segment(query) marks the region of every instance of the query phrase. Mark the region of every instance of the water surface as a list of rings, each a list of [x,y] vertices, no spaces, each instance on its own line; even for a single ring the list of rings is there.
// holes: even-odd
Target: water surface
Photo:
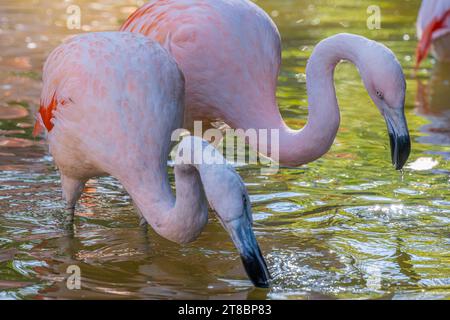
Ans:
[[[367,95],[355,68],[347,63],[339,66],[336,75],[336,87],[342,110],[342,124],[332,151],[317,162],[297,169],[284,168],[276,175],[261,175],[259,167],[247,166],[238,168],[251,194],[257,235],[274,279],[270,291],[254,289],[248,281],[232,243],[213,215],[205,231],[197,241],[187,246],[172,244],[150,231],[147,235],[141,229],[129,197],[115,179],[106,178],[90,181],[77,211],[74,235],[68,234],[64,227],[65,212],[57,173],[43,141],[31,137],[33,117],[39,102],[42,64],[50,51],[67,37],[79,32],[114,30],[142,2],[129,0],[76,0],[82,11],[82,30],[67,30],[65,10],[71,1],[32,0],[2,0],[0,4],[0,299],[74,298],[195,298],[281,299],[360,298],[415,299],[450,298],[450,198],[449,194],[450,150],[450,67],[427,60],[416,76],[413,71],[414,50],[416,45],[414,24],[420,1],[375,1],[382,9],[382,30],[369,30],[366,25],[367,9],[374,1],[324,0],[261,0],[257,1],[276,21],[283,38],[283,63],[278,92],[279,104],[285,119],[292,127],[300,128],[307,120],[305,66],[314,45],[322,38],[340,32],[353,32],[381,41],[393,49],[404,67],[408,84],[406,106],[413,142],[413,150],[408,167],[400,174],[390,166],[388,138],[383,120]],[[71,291],[66,288],[67,268],[70,264],[80,266],[82,273],[82,290]]]

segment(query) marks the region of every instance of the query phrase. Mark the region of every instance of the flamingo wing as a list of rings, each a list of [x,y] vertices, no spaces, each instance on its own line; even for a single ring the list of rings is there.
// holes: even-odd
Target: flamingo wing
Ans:
[[[74,54],[81,54],[77,50],[75,41],[69,40],[54,50],[49,56],[44,66],[43,77],[44,86],[41,95],[40,104],[33,132],[33,135],[36,136],[46,129],[49,133],[53,128],[53,121],[54,113],[58,106],[64,105],[67,103],[66,99],[60,97],[58,88],[58,84],[64,83],[63,78],[78,75],[74,68],[68,68],[68,60],[72,57],[66,53],[71,52]]]
[[[201,10],[207,11],[209,7],[208,2],[203,0],[180,1],[172,0],[152,0],[135,11],[125,22],[121,27],[119,31],[125,31],[139,33],[151,38],[164,45],[167,37],[171,31],[175,30],[181,26],[188,26],[196,19],[202,17]]]
[[[419,42],[416,51],[416,67],[420,67],[420,64],[427,55],[431,47],[434,38],[437,33],[443,29],[450,28],[450,1],[446,0],[439,0],[431,1],[423,1],[421,6],[417,23],[417,33],[419,38]]]

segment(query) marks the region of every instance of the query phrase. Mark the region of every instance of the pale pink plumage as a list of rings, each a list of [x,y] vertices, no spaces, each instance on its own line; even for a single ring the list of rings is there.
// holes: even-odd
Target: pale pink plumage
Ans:
[[[419,13],[417,23],[417,33],[419,40],[416,55],[416,66],[418,67],[422,61],[427,55],[430,49],[431,49],[434,56],[439,60],[446,61],[450,61],[450,0],[424,0],[422,3]]]
[[[398,151],[399,144],[393,146],[393,159],[397,168],[402,168],[409,154],[409,137],[403,112],[405,92],[405,82],[401,67],[392,52],[385,47],[362,37],[345,34],[335,36],[318,45],[309,62],[307,72],[310,113],[308,124],[302,130],[296,131],[289,128],[282,119],[276,101],[276,88],[281,59],[281,45],[280,36],[274,23],[266,13],[251,1],[244,0],[153,0],[134,12],[120,30],[141,33],[161,43],[172,53],[186,77],[186,111],[184,125],[190,130],[195,119],[208,123],[222,121],[234,128],[245,129],[280,129],[279,162],[288,165],[302,165],[317,159],[329,150],[337,133],[340,117],[333,81],[333,72],[336,65],[342,58],[356,63],[370,95],[384,116],[396,118],[388,120],[388,127],[394,127],[397,132],[390,134],[395,138],[404,137],[403,150]],[[272,145],[270,137],[267,144],[251,145],[254,149],[271,156]],[[376,93],[384,94],[382,100]]]
[[[168,178],[167,163],[173,131],[182,125],[184,106],[184,78],[175,61],[159,44],[141,35],[122,32],[85,34],[71,39],[53,51],[44,66],[41,106],[37,125],[47,128],[50,151],[60,172],[64,198],[72,214],[86,181],[95,176],[112,175],[119,180],[134,200],[141,215],[161,236],[179,243],[186,243],[196,239],[206,224],[208,217],[208,206],[206,198],[216,211],[221,222],[230,234],[240,253],[247,271],[254,285],[267,287],[269,274],[252,230],[252,217],[246,189],[242,181],[232,167],[224,164],[202,164],[200,159],[191,159],[187,162],[176,161],[175,171],[176,183],[176,199],[172,193]],[[211,146],[198,138],[185,138],[180,145],[183,153],[192,153],[194,146],[211,155]]]

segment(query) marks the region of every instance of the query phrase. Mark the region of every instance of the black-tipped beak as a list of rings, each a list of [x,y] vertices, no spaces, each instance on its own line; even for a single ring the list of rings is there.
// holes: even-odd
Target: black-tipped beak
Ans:
[[[245,254],[241,254],[241,258],[245,269],[250,279],[255,286],[261,288],[268,288],[269,286],[270,275],[265,261],[258,245],[257,244],[255,249],[247,252]]]
[[[403,109],[390,109],[390,111],[385,113],[385,118],[387,125],[389,135],[390,139],[391,151],[392,163],[395,167],[396,170],[401,170],[406,163],[409,157],[411,149],[411,144],[410,137],[407,124],[406,119],[404,115]]]
[[[407,162],[410,152],[411,148],[411,144],[409,135],[401,136],[397,136],[395,133],[389,132],[391,148],[392,163],[395,167],[396,170],[401,170]]]
[[[255,287],[264,288],[268,288],[269,286],[270,274],[254,234],[251,224],[245,216],[226,224],[225,226],[230,233],[232,239],[241,256],[242,261],[247,274]]]

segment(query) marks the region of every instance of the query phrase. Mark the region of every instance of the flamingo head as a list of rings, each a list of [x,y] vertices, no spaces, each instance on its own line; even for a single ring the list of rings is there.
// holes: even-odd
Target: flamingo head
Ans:
[[[239,252],[245,269],[251,281],[256,287],[265,288],[269,287],[270,275],[265,261],[255,236],[252,225],[253,225],[252,212],[249,197],[245,185],[239,176],[232,167],[228,166],[211,165],[207,165],[200,169],[200,170],[206,193],[209,202],[211,206],[216,212],[221,223],[230,236],[235,246]]]
[[[390,139],[392,162],[397,170],[401,170],[407,161],[411,150],[411,145],[409,132],[404,110],[406,89],[406,81],[400,64],[391,50],[383,45],[373,42],[375,44],[369,47],[366,56],[368,62],[361,71],[362,77],[369,94],[372,99],[385,119]]]

